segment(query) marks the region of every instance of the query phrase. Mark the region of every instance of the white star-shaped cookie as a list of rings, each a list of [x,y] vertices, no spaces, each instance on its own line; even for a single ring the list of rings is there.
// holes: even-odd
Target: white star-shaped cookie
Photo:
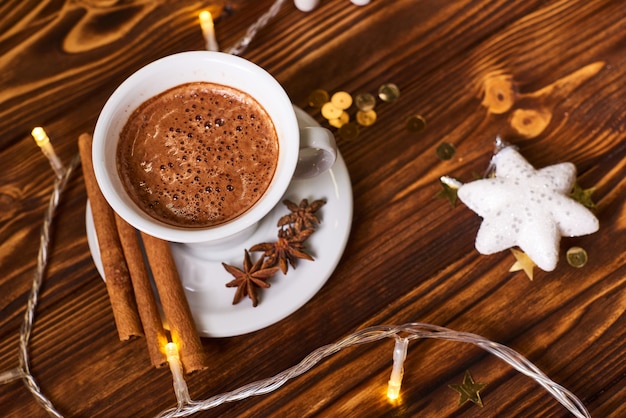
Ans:
[[[563,163],[550,166],[537,170],[524,159],[515,148],[509,146],[499,151],[493,158],[492,163],[495,168],[495,177],[478,180],[462,185],[458,190],[458,198],[473,211],[483,218],[475,243],[476,249],[482,254],[492,254],[516,246],[520,248],[544,271],[553,271],[558,261],[559,245],[561,236],[577,236],[589,234],[598,230],[599,226],[597,218],[585,207],[568,196],[576,179],[576,167],[570,163]]]

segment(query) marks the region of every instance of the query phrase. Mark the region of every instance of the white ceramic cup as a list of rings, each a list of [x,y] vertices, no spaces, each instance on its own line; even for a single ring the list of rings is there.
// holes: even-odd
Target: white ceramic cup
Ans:
[[[310,127],[299,129],[293,105],[281,85],[265,70],[253,63],[242,58],[221,52],[201,51],[179,53],[160,59],[145,66],[126,79],[114,92],[103,107],[94,130],[92,153],[96,178],[104,196],[114,211],[130,224],[143,232],[168,241],[182,243],[224,244],[238,240],[249,231],[280,202],[294,176],[311,177],[323,173],[335,163],[337,150],[333,134],[323,127]],[[229,86],[247,93],[260,103],[272,119],[279,140],[279,154],[277,167],[272,180],[265,194],[247,211],[238,217],[226,223],[206,228],[189,228],[173,226],[155,219],[143,211],[127,194],[118,173],[116,158],[120,134],[129,117],[137,107],[152,97],[175,86],[196,81],[204,81]]]

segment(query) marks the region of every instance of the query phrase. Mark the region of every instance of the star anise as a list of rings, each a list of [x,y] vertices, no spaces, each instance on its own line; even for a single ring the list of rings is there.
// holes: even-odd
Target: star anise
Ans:
[[[264,257],[260,257],[253,265],[247,250],[245,250],[244,263],[244,271],[238,268],[224,263],[221,263],[227,271],[236,278],[225,285],[228,287],[238,287],[232,303],[237,304],[243,297],[248,296],[252,301],[253,307],[258,306],[257,288],[269,288],[270,284],[266,281],[270,278],[278,271],[278,267],[268,267],[263,265],[264,261]]]
[[[308,199],[303,199],[299,205],[288,200],[284,200],[283,202],[291,212],[291,213],[280,218],[277,225],[281,227],[292,223],[297,231],[309,229],[314,229],[320,222],[319,218],[314,214],[326,203],[324,200],[315,200],[309,206]]]
[[[295,269],[297,259],[305,259],[310,261],[314,260],[312,256],[305,252],[304,247],[304,243],[314,231],[313,229],[306,229],[298,231],[290,225],[285,228],[280,229],[278,233],[278,240],[274,242],[263,243],[252,246],[249,251],[263,251],[266,259],[263,267],[273,267],[278,264],[283,274],[287,273],[289,265]]]

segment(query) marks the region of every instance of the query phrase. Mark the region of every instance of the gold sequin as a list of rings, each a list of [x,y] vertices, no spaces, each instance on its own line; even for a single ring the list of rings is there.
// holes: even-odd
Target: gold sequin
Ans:
[[[406,125],[406,127],[409,131],[414,132],[419,132],[425,129],[426,123],[425,119],[421,116],[419,115],[414,115],[416,116],[412,116],[407,120]]]
[[[316,89],[309,94],[308,99],[308,106],[315,108],[320,108],[329,101],[329,96],[328,92],[322,89]]]
[[[437,156],[442,160],[448,160],[452,158],[455,153],[455,147],[451,143],[445,142],[443,143],[442,143],[437,147],[436,152]]]
[[[328,120],[329,124],[334,127],[339,128],[350,121],[350,117],[348,113],[344,111],[343,111],[339,118],[331,119]]]
[[[387,83],[382,85],[381,85],[378,91],[378,95],[380,99],[386,102],[393,102],[399,97],[400,93],[398,86],[392,83]]]
[[[587,263],[588,259],[586,251],[580,247],[572,247],[567,250],[566,257],[569,264],[574,267],[579,268],[583,267]]]
[[[368,111],[374,109],[376,102],[376,97],[369,93],[361,93],[356,96],[354,101],[357,108],[362,111]]]
[[[370,126],[374,124],[377,118],[377,114],[374,110],[364,111],[359,110],[356,114],[356,119],[358,124],[364,126]]]
[[[340,91],[333,94],[331,98],[331,102],[335,107],[339,109],[344,110],[348,109],[352,104],[353,100],[351,95],[344,91]]]
[[[351,122],[343,125],[339,130],[339,135],[343,140],[350,141],[354,140],[358,137],[359,133],[359,128],[357,124],[353,122]]]
[[[340,117],[343,111],[343,110],[336,107],[330,102],[326,102],[322,107],[321,110],[322,116],[328,120],[332,119],[336,119]]]

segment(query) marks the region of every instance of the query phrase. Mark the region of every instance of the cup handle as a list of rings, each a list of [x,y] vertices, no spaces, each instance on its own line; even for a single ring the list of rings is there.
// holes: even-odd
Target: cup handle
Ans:
[[[337,147],[334,136],[327,128],[313,126],[311,127],[305,127],[300,129],[300,148],[299,157],[295,172],[293,177],[300,178],[311,178],[323,173],[333,166],[336,160],[337,154]]]

